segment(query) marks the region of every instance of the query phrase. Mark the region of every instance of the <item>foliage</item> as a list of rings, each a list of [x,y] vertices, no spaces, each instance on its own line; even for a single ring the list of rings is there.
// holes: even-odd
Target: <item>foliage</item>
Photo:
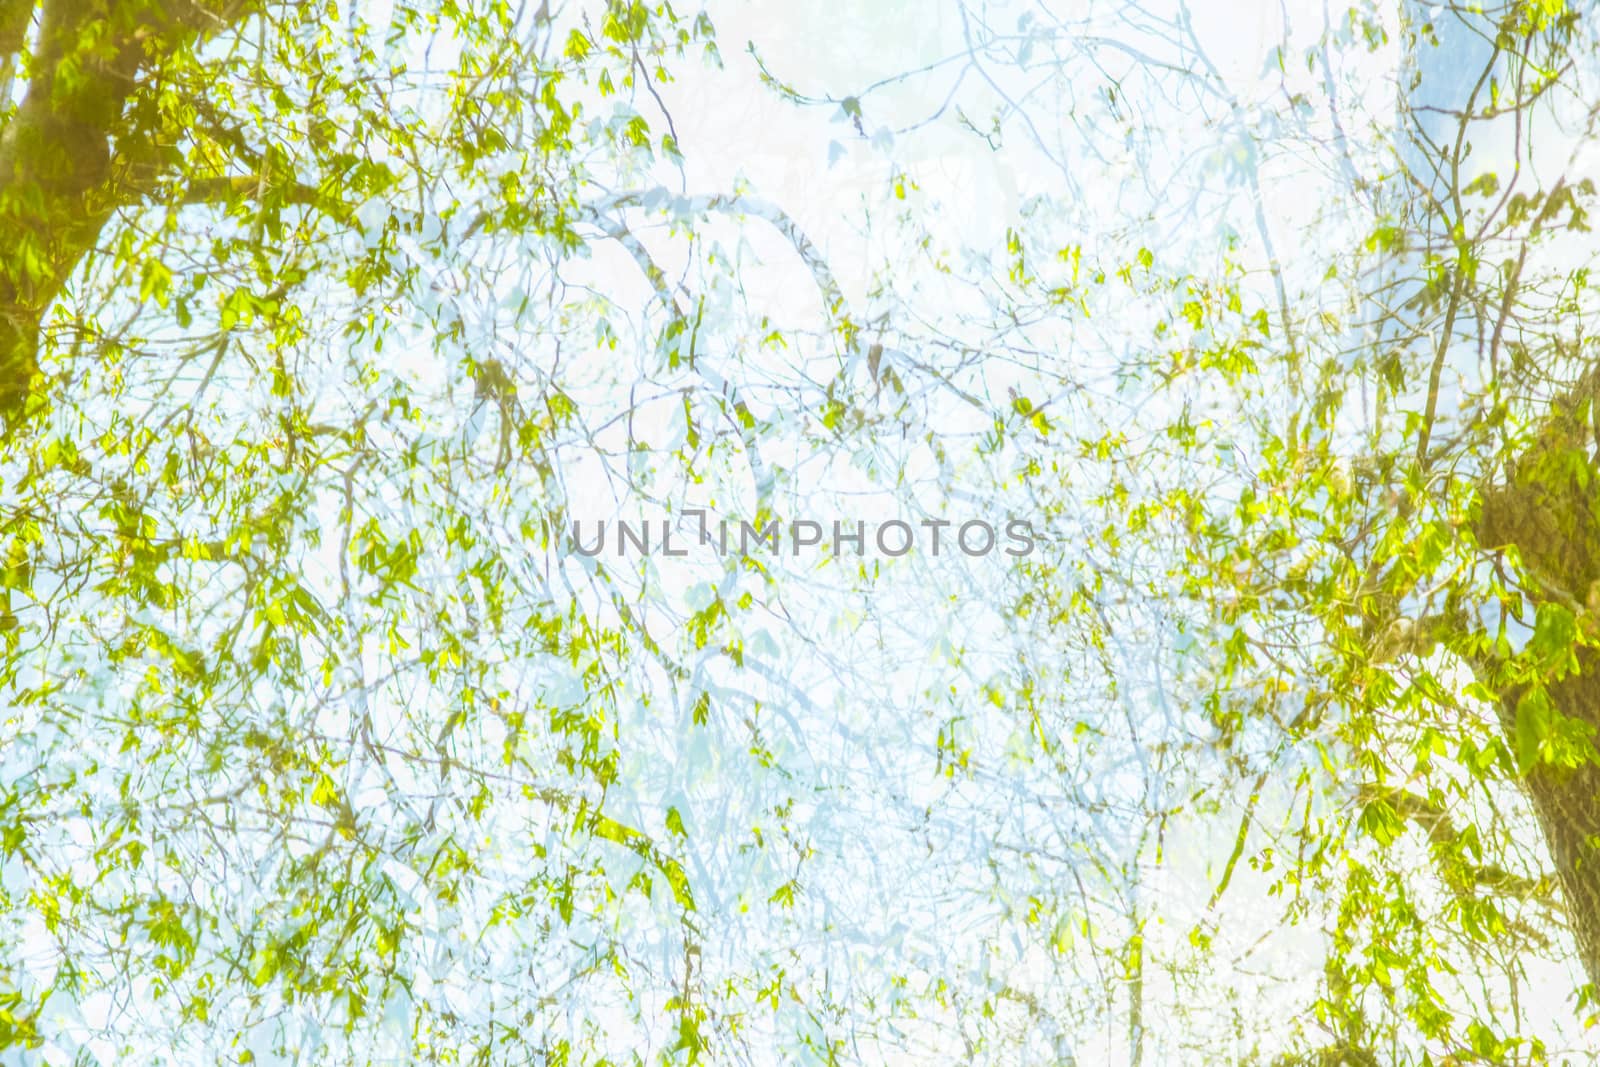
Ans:
[[[0,3],[7,98],[0,141],[0,417],[0,1055],[8,1062],[1072,1062],[1535,1063],[1582,1055],[1600,978],[1600,772],[1596,772],[1600,422],[1587,245],[1597,62],[1592,14],[1559,1],[1355,7],[1278,29],[1264,69],[1219,16],[1185,6],[1012,14],[957,2],[931,59],[888,7],[866,36],[830,39],[846,70],[824,75],[763,39],[742,68],[784,114],[831,123],[818,157],[866,175],[847,223],[739,177],[724,183],[691,142],[692,85],[730,85],[708,13],[649,3],[123,4]],[[697,511],[757,523],[811,515],[1032,516],[1043,550],[1027,558],[580,557],[564,550],[574,519],[667,517],[683,532]],[[943,166],[1002,170],[1026,195],[992,206]]]

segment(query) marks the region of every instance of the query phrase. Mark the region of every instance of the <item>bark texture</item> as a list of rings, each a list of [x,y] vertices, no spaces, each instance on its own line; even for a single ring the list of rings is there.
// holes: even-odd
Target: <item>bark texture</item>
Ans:
[[[96,241],[113,212],[173,164],[155,135],[152,109],[136,105],[159,85],[164,66],[208,35],[238,22],[247,12],[245,5],[211,0],[44,0],[0,0],[0,55],[14,72],[32,26],[38,29],[25,66],[27,80],[23,98],[0,132],[0,424],[6,437],[45,404],[38,369],[41,321],[49,306]]]
[[[1528,591],[1536,602],[1554,603],[1589,618],[1600,603],[1600,479],[1586,401],[1569,397],[1543,422],[1537,442],[1525,451],[1502,484],[1486,488],[1477,538],[1485,548],[1516,547],[1530,581]],[[1531,770],[1523,782],[1547,843],[1565,898],[1570,923],[1588,980],[1600,986],[1600,844],[1600,765],[1585,763],[1572,769],[1541,764]],[[1549,680],[1545,689],[1556,711],[1593,729],[1600,739],[1600,652],[1580,647],[1576,650],[1577,670]],[[1516,750],[1518,705],[1528,691],[1524,684],[1500,687],[1499,719],[1508,744]],[[1493,681],[1493,668],[1482,672],[1486,681]]]

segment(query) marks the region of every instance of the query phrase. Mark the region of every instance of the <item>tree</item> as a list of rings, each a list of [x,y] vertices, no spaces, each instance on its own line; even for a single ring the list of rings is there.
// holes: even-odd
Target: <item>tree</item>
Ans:
[[[529,256],[523,307],[553,297],[552,349],[606,321],[593,304],[562,300],[558,269],[624,216],[626,200],[597,185],[676,153],[631,106],[604,107],[618,91],[647,97],[664,61],[711,47],[709,21],[624,3],[555,25],[546,8],[397,5],[378,26],[354,9],[297,5],[102,4],[63,2],[5,5],[7,72],[27,87],[0,134],[6,260],[1,276],[4,451],[6,771],[0,793],[7,875],[1,1047],[73,1044],[100,1059],[265,1061],[301,1050],[357,1061],[375,1055],[541,1059],[662,1039],[692,1053],[705,1044],[693,892],[672,847],[675,816],[654,810],[649,833],[610,815],[618,704],[646,668],[680,670],[618,600],[587,608],[526,570],[515,544],[550,534],[486,495],[522,483],[556,495],[562,471],[549,459],[581,417],[559,385],[495,346],[495,318],[472,318],[460,291],[508,252]],[[571,1002],[603,1011],[607,979],[649,966],[678,990],[675,1004],[608,1032],[591,1013],[552,1023],[562,983],[588,991]],[[541,945],[537,954],[461,1001],[452,989],[489,964],[495,939]],[[476,442],[437,423],[464,383],[498,431]],[[638,896],[655,912],[618,934],[619,909]],[[578,116],[598,100],[604,117],[591,129]]]
[[[1133,748],[1162,753],[1160,774],[1187,803],[1135,792],[1122,818],[1152,827],[1126,868],[1129,889],[1159,884],[1166,840],[1233,820],[1200,911],[1166,900],[1154,914],[1194,935],[1196,959],[1127,912],[1137,936],[1107,937],[1104,956],[1124,961],[1130,1061],[1162,961],[1223,978],[1228,943],[1248,955],[1250,925],[1220,902],[1257,891],[1320,940],[1326,966],[1289,1042],[1272,1036],[1257,1051],[1320,1062],[1541,1061],[1574,1047],[1595,995],[1590,635],[1592,407],[1585,153],[1592,144],[1594,58],[1587,14],[1565,4],[1361,6],[1325,14],[1320,32],[1285,26],[1260,80],[1230,72],[1187,5],[1136,12],[1137,35],[1113,37],[1106,22],[1030,12],[1012,31],[961,7],[964,45],[954,62],[990,81],[993,125],[962,115],[993,144],[1021,136],[1050,167],[1071,160],[1138,160],[1116,216],[1122,232],[1044,191],[1008,242],[1009,272],[988,280],[995,358],[1027,358],[1048,337],[1071,350],[1080,390],[1053,397],[1016,470],[1073,536],[1012,602],[1020,619],[1049,618],[1054,639],[1144,645],[1159,664],[1151,691],[1130,703]],[[1206,118],[1169,136],[1128,114],[1177,98]],[[1056,178],[1075,194],[1095,183],[1065,166]],[[1057,141],[1052,90],[1075,124]],[[843,97],[868,116],[876,101],[863,89]],[[1087,730],[1104,729],[1109,709],[1081,717]],[[1101,86],[1106,103],[1091,109],[1084,86]],[[1110,614],[1129,605],[1145,624]]]
[[[1487,8],[1405,5],[1398,24],[1353,11],[1349,25],[1375,43],[1397,30],[1403,53],[1393,159],[1377,174],[1347,155],[1353,115],[1347,110],[1323,158],[1371,220],[1363,245],[1274,270],[1278,297],[1232,310],[1192,295],[1192,340],[1174,349],[1174,370],[1188,400],[1236,395],[1239,415],[1228,424],[1181,419],[1185,451],[1234,468],[1202,497],[1179,488],[1155,501],[1191,546],[1174,576],[1195,601],[1213,604],[1219,675],[1209,706],[1230,749],[1271,752],[1242,817],[1236,859],[1254,839],[1302,914],[1304,893],[1329,893],[1338,910],[1314,1025],[1328,1034],[1321,1062],[1399,1062],[1423,1055],[1535,1063],[1552,1051],[1524,997],[1552,993],[1549,961],[1575,957],[1581,990],[1565,1009],[1589,1020],[1600,964],[1595,938],[1593,722],[1588,589],[1592,571],[1590,276],[1573,254],[1584,239],[1593,187],[1576,162],[1591,136],[1593,56],[1585,17],[1567,5],[1509,4]],[[1287,833],[1266,830],[1254,798],[1272,774],[1291,775],[1306,807]],[[1481,1000],[1457,976],[1500,989]],[[1229,455],[1254,457],[1248,470],[1231,465]]]

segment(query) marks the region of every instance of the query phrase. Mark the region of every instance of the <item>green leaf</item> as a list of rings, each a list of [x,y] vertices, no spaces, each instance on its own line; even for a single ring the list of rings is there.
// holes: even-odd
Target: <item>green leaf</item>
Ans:
[[[1550,734],[1553,709],[1543,688],[1536,688],[1523,696],[1516,705],[1514,737],[1517,763],[1519,772],[1525,774],[1538,763],[1543,745]]]

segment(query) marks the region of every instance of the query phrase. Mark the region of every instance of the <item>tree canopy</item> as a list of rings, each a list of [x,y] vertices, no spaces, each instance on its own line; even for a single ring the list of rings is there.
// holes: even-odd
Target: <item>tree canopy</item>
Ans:
[[[1567,0],[1258,5],[945,3],[856,5],[192,0],[0,0],[0,1024],[0,1063],[1005,1063],[1516,1064],[1588,1062],[1600,1009],[1600,363],[1586,323],[1600,305],[1589,265],[1600,75],[1597,13]],[[715,524],[782,532],[769,551],[713,551]],[[970,550],[966,529],[1026,527],[1028,551]],[[605,547],[622,522],[654,542],[632,554]],[[890,522],[917,540],[902,554],[872,536]]]

